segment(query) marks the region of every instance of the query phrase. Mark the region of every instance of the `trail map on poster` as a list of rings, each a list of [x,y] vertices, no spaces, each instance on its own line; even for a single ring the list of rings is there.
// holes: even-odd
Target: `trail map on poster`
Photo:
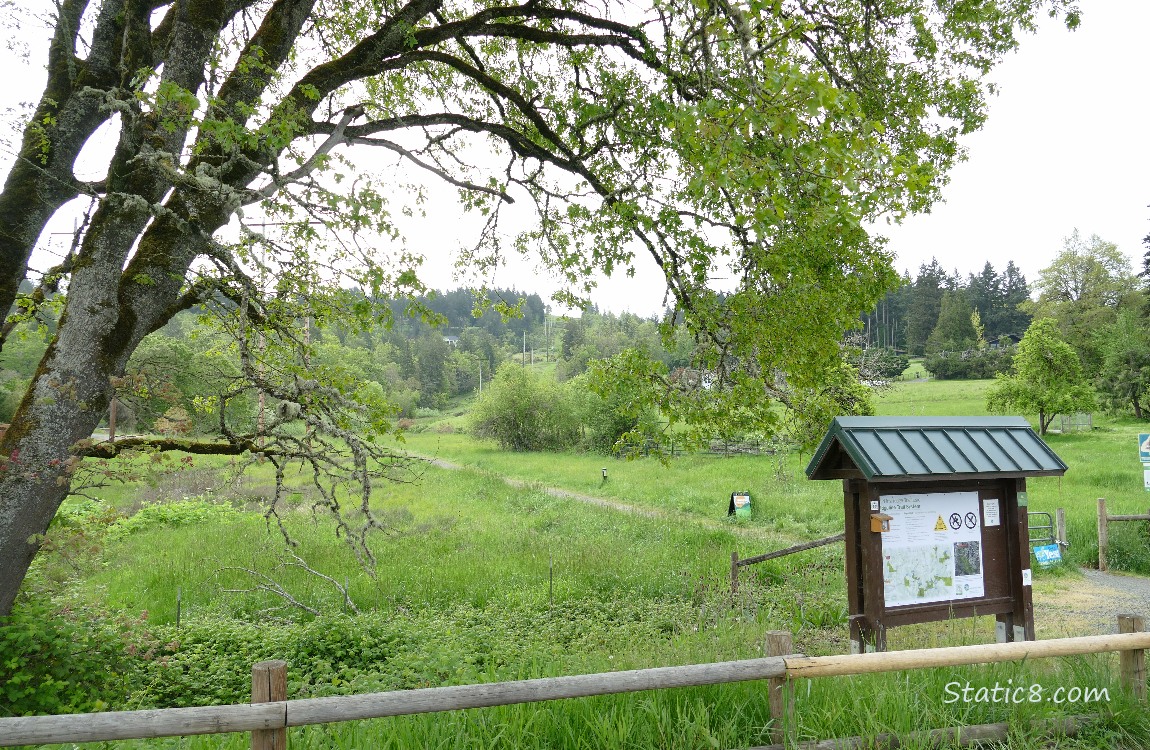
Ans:
[[[981,517],[977,491],[881,496],[880,511],[891,516],[890,531],[881,533],[885,603],[887,607],[980,597],[984,595],[981,541]]]

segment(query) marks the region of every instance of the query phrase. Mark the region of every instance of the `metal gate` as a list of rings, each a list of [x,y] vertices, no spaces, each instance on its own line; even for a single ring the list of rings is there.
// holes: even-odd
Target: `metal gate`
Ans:
[[[1030,547],[1051,545],[1056,543],[1053,518],[1050,513],[1044,512],[1028,512],[1029,539]],[[1034,524],[1036,517],[1041,517],[1037,520],[1045,519],[1046,524]]]

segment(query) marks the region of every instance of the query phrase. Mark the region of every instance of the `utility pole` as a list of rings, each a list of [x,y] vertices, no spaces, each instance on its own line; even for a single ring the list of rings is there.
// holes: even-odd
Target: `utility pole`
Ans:
[[[523,340],[521,360],[521,366],[525,368],[526,364],[526,332],[524,329],[523,336]]]

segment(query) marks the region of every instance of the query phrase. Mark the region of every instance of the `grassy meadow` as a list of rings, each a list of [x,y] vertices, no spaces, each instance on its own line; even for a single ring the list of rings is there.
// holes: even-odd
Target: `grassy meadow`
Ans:
[[[717,458],[693,456],[675,459],[668,468],[653,460],[622,461],[591,454],[564,454],[562,462],[547,454],[514,454],[501,451],[494,443],[475,440],[466,433],[466,414],[460,408],[452,415],[424,420],[406,439],[406,447],[417,454],[439,458],[498,475],[700,518],[721,519],[731,490],[751,490],[756,517],[745,522],[750,527],[802,540],[842,531],[841,487],[835,482],[808,482],[803,472],[811,457],[809,452],[778,456]],[[1086,566],[1097,566],[1096,498],[1106,497],[1110,514],[1145,514],[1150,508],[1150,493],[1145,492],[1136,443],[1140,432],[1150,432],[1150,423],[1098,413],[1094,414],[1094,429],[1087,433],[1046,435],[1047,442],[1069,467],[1064,477],[1028,479],[1030,510],[1053,513],[1059,507],[1066,509],[1071,562]],[[884,416],[986,416],[985,391],[993,381],[927,381],[899,382],[876,399],[876,414]],[[1111,567],[1150,575],[1150,546],[1140,542],[1148,537],[1145,523],[1111,524]],[[601,467],[608,468],[608,482],[601,481]]]
[[[803,654],[834,654],[848,651],[842,547],[826,547],[744,569],[740,594],[732,599],[727,578],[732,550],[745,557],[842,530],[841,485],[807,481],[802,473],[810,455],[676,457],[668,466],[649,459],[623,461],[592,454],[509,454],[466,435],[465,407],[421,420],[405,439],[408,450],[465,467],[457,471],[425,465],[417,482],[379,488],[373,507],[390,528],[373,536],[374,573],[369,574],[326,519],[311,512],[312,497],[302,482],[279,515],[296,546],[289,551],[277,524],[264,519],[259,502],[270,493],[271,473],[261,467],[239,484],[224,485],[224,463],[197,459],[196,468],[69,505],[58,526],[55,550],[40,557],[27,584],[30,593],[91,638],[106,637],[113,664],[96,680],[73,662],[69,678],[52,673],[54,696],[89,695],[72,684],[87,677],[104,687],[98,701],[61,703],[66,710],[121,709],[247,701],[250,663],[272,657],[289,661],[289,697],[317,696],[748,658],[761,655],[766,630],[789,629]],[[791,739],[807,740],[1000,721],[1013,723],[1012,747],[1047,747],[1029,728],[1032,718],[1097,712],[1101,718],[1081,738],[1057,746],[1098,748],[1150,744],[1150,718],[1116,686],[1116,657],[1098,657],[797,682]],[[293,729],[292,748],[737,748],[769,744],[771,726],[762,683],[747,683]],[[1031,510],[1067,509],[1072,563],[1090,565],[1095,558],[1094,503],[1105,495],[1113,513],[1146,512],[1150,498],[1143,490],[1134,442],[1142,424],[1097,416],[1092,433],[1048,437],[1070,468],[1063,479],[1030,480]],[[888,415],[982,415],[985,382],[902,382],[878,399],[878,413]],[[948,684],[988,686],[1010,684],[1107,688],[1108,700],[1095,704],[946,702]],[[993,641],[992,617],[891,630],[893,648]],[[1112,560],[1129,569],[1150,572],[1144,523],[1112,529]],[[42,608],[0,632],[28,632],[46,643],[31,670],[47,671],[44,653],[63,662],[77,653],[59,646]],[[245,734],[106,744],[134,748],[246,748]],[[754,517],[734,523],[725,518],[728,498],[735,489],[752,492]],[[647,511],[631,512],[551,495],[543,487],[559,488]],[[1067,570],[1037,573],[1038,585],[1060,586],[1076,574]]]

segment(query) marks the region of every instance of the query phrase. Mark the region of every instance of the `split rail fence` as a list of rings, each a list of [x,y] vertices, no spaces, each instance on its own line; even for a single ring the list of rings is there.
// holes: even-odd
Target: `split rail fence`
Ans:
[[[286,750],[289,727],[661,689],[767,679],[768,699],[774,722],[774,741],[782,742],[782,727],[793,726],[793,703],[786,694],[789,680],[967,665],[1119,651],[1122,685],[1142,700],[1146,699],[1145,649],[1150,648],[1150,633],[1144,632],[1144,618],[1134,615],[1119,615],[1119,634],[982,645],[816,657],[791,654],[791,634],[777,630],[767,634],[767,657],[748,660],[546,678],[521,681],[442,687],[336,697],[286,700],[286,663],[282,661],[259,662],[252,669],[252,704],[67,715],[0,718],[0,746],[94,742],[225,733],[251,732],[252,750]],[[1005,724],[932,730],[962,740],[987,737],[997,731],[1005,737]],[[1074,728],[1076,719],[1056,720],[1055,727],[1065,731]]]
[[[1098,498],[1097,505],[1098,531],[1098,547],[1099,571],[1108,571],[1109,538],[1108,527],[1109,522],[1136,521],[1150,521],[1150,511],[1144,515],[1108,515],[1105,498]]]
[[[795,545],[782,549],[746,558],[740,558],[737,551],[733,551],[731,557],[730,578],[732,594],[738,593],[740,580],[740,568],[783,557],[816,548],[844,541],[845,533],[835,535]],[[1031,543],[1048,540],[1052,544],[1058,544],[1061,549],[1068,547],[1065,512],[1063,508],[1058,508],[1054,518],[1046,525],[1030,525],[1031,531],[1049,532],[1048,536],[1037,537],[1031,536]],[[1149,516],[1111,516],[1109,520],[1150,520]],[[1030,516],[1042,515],[1050,519],[1050,513],[1031,513]],[[1101,498],[1100,503],[1104,502]]]
[[[808,542],[802,543],[783,549],[747,558],[740,559],[736,550],[732,552],[730,573],[731,587],[732,594],[737,593],[739,588],[739,568],[751,565],[831,544],[845,540],[845,532],[839,534]]]

